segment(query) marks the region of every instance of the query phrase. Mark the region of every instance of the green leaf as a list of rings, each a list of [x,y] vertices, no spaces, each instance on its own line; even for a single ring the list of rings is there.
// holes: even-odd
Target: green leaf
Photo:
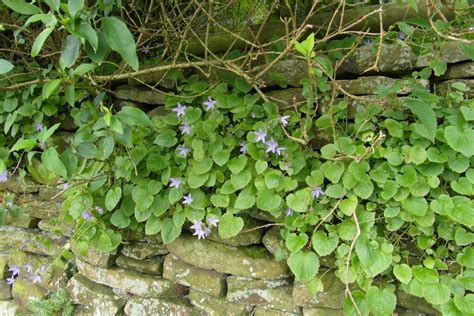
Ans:
[[[14,68],[13,64],[12,64],[8,61],[4,59],[0,59],[0,75],[6,74],[7,73]]]
[[[459,253],[456,258],[456,261],[460,264],[470,269],[474,269],[474,247],[470,246],[472,247],[465,247],[462,253]]]
[[[367,235],[361,235],[357,240],[355,248],[356,253],[366,272],[369,276],[374,277],[382,272],[389,267],[392,261],[392,256],[391,251],[393,251],[393,246],[391,245],[378,244],[377,242],[371,241],[368,239]]]
[[[42,89],[42,99],[45,100],[47,99],[54,93],[58,90],[62,81],[62,79],[54,79],[45,83]]]
[[[328,197],[335,198],[339,198],[343,197],[346,193],[347,192],[346,189],[339,184],[332,184],[334,185],[330,185],[326,188],[325,193]]]
[[[56,150],[54,148],[50,148],[43,152],[42,155],[42,162],[43,164],[47,169],[55,174],[64,178],[67,178],[67,171],[64,165],[60,159],[58,154]]]
[[[319,256],[326,256],[330,254],[335,250],[338,245],[339,239],[337,233],[331,231],[328,235],[322,231],[318,231],[313,234],[312,239],[312,244],[313,248]]]
[[[121,187],[116,187],[108,190],[108,191],[105,198],[105,205],[108,210],[113,210],[116,206],[120,200],[122,195],[122,191]]]
[[[379,316],[390,315],[395,311],[396,305],[397,300],[395,294],[390,289],[386,288],[382,290],[374,286],[370,286],[366,293],[366,300],[370,310],[373,314]]]
[[[352,216],[356,209],[358,204],[358,200],[356,196],[350,196],[350,197],[341,201],[339,205],[339,209],[340,209],[342,213],[348,216]]]
[[[274,194],[273,191],[269,190],[260,190],[257,195],[257,208],[261,209],[262,210],[270,212],[278,210],[281,206],[283,200],[282,199],[279,195]]]
[[[178,139],[174,136],[176,135],[175,131],[171,130],[165,130],[165,131],[161,133],[155,138],[154,143],[155,144],[164,147],[171,147],[177,144]]]
[[[61,60],[64,64],[66,68],[68,68],[72,66],[78,58],[80,49],[81,43],[80,39],[73,35],[69,35],[66,39],[65,43],[61,52],[61,56],[60,58]]]
[[[280,181],[283,177],[280,171],[274,170],[271,171],[267,173],[266,174],[264,179],[265,181],[265,183],[268,189],[273,189],[279,186],[280,185]]]
[[[72,17],[76,16],[76,15],[84,6],[84,0],[68,0],[68,6],[69,12]]]
[[[36,145],[36,141],[31,139],[26,139],[20,138],[13,146],[10,150],[10,152],[12,152],[24,149],[29,150],[35,146]]]
[[[394,267],[393,272],[395,273],[394,274],[399,281],[405,284],[407,284],[411,281],[412,277],[412,272],[410,267],[406,264],[400,264],[395,266]]]
[[[470,293],[465,295],[457,294],[454,297],[454,303],[459,310],[466,315],[470,315],[474,309],[474,294]]]
[[[170,243],[176,239],[181,233],[181,227],[176,226],[171,218],[167,218],[163,221],[161,231],[161,235],[163,242],[165,245]]]
[[[297,233],[290,233],[286,238],[285,243],[287,248],[290,252],[294,253],[302,249],[307,243],[309,238],[308,237],[305,233],[295,234]]]
[[[421,136],[425,137],[434,143],[435,138],[436,134],[437,122],[436,116],[432,108],[431,104],[425,102],[421,100],[415,99],[407,99],[405,102],[408,107],[410,108],[413,113],[420,121],[423,127]]]
[[[226,164],[229,160],[230,155],[230,151],[228,150],[217,150],[219,151],[215,151],[212,155],[212,158],[217,165],[222,166]]]
[[[421,217],[425,215],[428,210],[428,205],[425,199],[421,197],[412,197],[402,201],[402,208],[409,213],[413,215]]]
[[[199,188],[204,185],[209,178],[209,174],[200,175],[194,174],[196,173],[193,173],[189,174],[187,179],[188,181],[189,187],[193,189],[198,188]]]
[[[124,60],[136,71],[139,69],[139,63],[138,58],[136,52],[136,45],[134,39],[132,35],[128,29],[126,24],[117,18],[115,17],[104,17],[102,20],[102,28],[107,42],[111,49],[119,53]]]
[[[268,165],[268,163],[266,161],[258,160],[255,163],[255,167],[257,174],[261,174],[267,169]]]
[[[422,291],[423,295],[427,302],[433,305],[436,305],[443,304],[449,301],[451,295],[451,291],[449,287],[447,285],[439,283],[432,283],[428,284],[422,284]]]
[[[210,197],[210,199],[211,203],[216,207],[222,208],[226,208],[229,204],[229,196],[227,195],[219,194],[215,194]]]
[[[126,215],[122,209],[118,209],[120,210],[116,210],[112,215],[110,219],[110,222],[115,226],[121,229],[127,228],[130,224],[131,223],[131,219]]]
[[[148,235],[156,235],[161,230],[162,224],[161,220],[153,215],[151,215],[148,219],[145,226],[145,234]]]
[[[193,160],[193,165],[192,172],[196,174],[200,175],[208,173],[211,169],[213,165],[213,160],[207,157],[198,162],[194,161]]]
[[[225,239],[228,238],[236,236],[242,229],[244,225],[244,223],[243,219],[239,217],[235,217],[232,213],[225,213],[221,218],[218,225],[218,229],[220,237]]]
[[[330,180],[333,183],[337,183],[341,177],[344,172],[345,168],[344,164],[341,162],[332,162],[328,161],[328,162],[323,163],[320,168],[326,178]]]
[[[445,128],[444,135],[449,146],[456,151],[461,153],[467,157],[470,157],[474,155],[474,131],[472,128],[462,129],[456,126],[449,126]]]
[[[81,22],[75,29],[75,34],[84,39],[89,43],[93,50],[92,54],[94,55],[90,56],[92,60],[100,64],[108,49],[105,45],[105,38],[99,48],[99,38],[97,33],[91,25],[85,22]],[[86,44],[86,51],[88,50],[88,46]]]
[[[287,260],[287,264],[297,280],[301,282],[307,282],[313,279],[316,275],[319,269],[319,259],[317,255],[313,252],[308,252],[300,251],[291,254]]]
[[[236,199],[234,207],[237,209],[248,209],[255,205],[256,200],[254,195],[251,192],[250,188],[241,191]]]
[[[245,79],[240,77],[236,77],[235,82],[235,87],[237,90],[242,92],[245,93],[249,92],[252,88],[252,84],[251,86]]]
[[[54,26],[48,26],[36,37],[31,50],[31,55],[32,57],[36,57],[38,55],[42,48],[46,39],[47,39],[54,29]],[[56,20],[54,19],[55,22],[54,25],[56,24]]]
[[[233,174],[237,174],[241,172],[245,167],[247,162],[247,157],[243,155],[240,155],[240,156],[229,161],[228,166],[228,167],[231,171]]]
[[[245,171],[238,174],[232,174],[231,177],[231,182],[235,190],[239,190],[245,188],[250,182],[252,178],[252,174],[249,170],[245,170]]]
[[[152,122],[148,116],[141,110],[135,107],[128,106],[124,106],[118,114],[117,112],[117,117],[124,123],[130,125],[141,125],[147,127],[153,128],[154,126]]]
[[[21,0],[3,0],[3,3],[8,7],[14,11],[25,15],[30,15],[42,13],[41,9],[32,4],[25,2],[27,1]]]
[[[80,64],[75,70],[74,68],[73,74],[77,76],[81,76],[88,72],[89,72],[96,68],[96,65],[87,63],[83,63],[85,64]]]
[[[305,212],[307,211],[312,198],[312,194],[311,189],[306,188],[298,191],[294,193],[290,194],[286,197],[286,202],[289,208],[290,208],[295,211],[300,213]]]

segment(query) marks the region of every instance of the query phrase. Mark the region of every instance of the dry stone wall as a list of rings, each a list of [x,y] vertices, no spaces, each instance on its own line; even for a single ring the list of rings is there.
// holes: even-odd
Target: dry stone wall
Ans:
[[[91,248],[85,257],[68,240],[74,229],[71,223],[59,219],[62,198],[56,196],[60,189],[40,186],[28,180],[13,177],[0,188],[4,192],[17,193],[17,202],[25,212],[17,218],[6,217],[6,225],[0,229],[0,315],[31,315],[29,302],[45,297],[52,292],[66,288],[75,307],[75,315],[332,315],[341,315],[345,298],[345,287],[334,274],[334,258],[321,257],[322,268],[319,275],[325,290],[313,295],[305,285],[294,281],[284,261],[276,262],[272,256],[278,247],[283,246],[278,226],[271,226],[279,220],[258,211],[247,212],[244,232],[233,238],[223,239],[214,230],[207,240],[198,240],[187,232],[166,247],[157,236],[147,236],[134,232],[125,234],[125,241],[116,254],[104,254]],[[375,62],[370,46],[360,48],[342,64],[338,78],[354,78],[339,79],[333,84],[345,91],[338,96],[348,100],[348,118],[372,103],[380,86],[392,87],[400,78],[399,98],[383,100],[382,106],[395,106],[409,91],[403,80],[409,80],[411,72],[427,65],[430,56],[417,57],[406,44],[383,46],[378,71],[363,72]],[[285,60],[276,64],[274,69],[261,78],[263,84],[269,88],[268,96],[284,108],[302,102],[300,81],[306,72],[304,62],[297,60]],[[132,103],[149,111],[149,115],[159,115],[167,112],[164,108],[164,94],[138,84],[158,84],[159,89],[173,89],[173,82],[158,72],[133,80],[113,91],[117,104]],[[474,89],[474,64],[457,43],[450,43],[441,50],[441,56],[449,65],[447,72],[441,77],[419,83],[426,88],[445,94],[449,93],[452,82],[461,81],[472,89],[466,96],[472,97]],[[438,314],[424,300],[399,292],[397,313],[401,315]],[[75,259],[62,270],[51,265],[64,247],[70,247],[76,255]],[[286,78],[288,87],[282,90],[272,74],[277,73]],[[19,267],[19,275],[12,285],[8,284],[12,267]],[[357,96],[351,100],[348,95]]]

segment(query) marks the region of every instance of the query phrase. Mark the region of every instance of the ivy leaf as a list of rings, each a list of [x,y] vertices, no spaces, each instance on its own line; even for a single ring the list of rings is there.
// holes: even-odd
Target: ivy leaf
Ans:
[[[391,315],[395,309],[396,305],[396,297],[394,293],[390,289],[386,288],[382,290],[374,286],[370,286],[366,293],[366,300],[370,310],[374,314],[372,315],[377,315],[381,316],[386,315]]]
[[[120,210],[116,210],[112,215],[110,219],[110,222],[115,226],[121,229],[127,228],[130,224],[131,223],[131,219],[126,215],[122,209],[118,209]]]
[[[231,177],[231,182],[233,186],[236,190],[239,190],[244,188],[248,185],[252,178],[252,175],[250,171],[249,170],[245,170],[245,171],[238,174],[232,174]]]
[[[293,253],[289,256],[287,260],[287,264],[297,280],[301,282],[307,282],[313,279],[316,275],[319,269],[320,264],[318,256],[314,252],[310,251],[310,252],[299,251]]]
[[[148,116],[141,110],[137,108],[129,106],[124,106],[118,114],[117,112],[117,117],[124,123],[130,125],[141,125],[147,127],[153,128],[153,124]]]
[[[211,203],[216,207],[222,208],[226,208],[229,204],[229,196],[227,195],[219,194],[215,194],[210,197],[210,199]]]
[[[237,235],[242,229],[244,225],[244,223],[243,219],[239,217],[235,217],[232,213],[225,213],[221,218],[218,225],[218,229],[220,237],[224,238],[224,239],[232,237]]]
[[[122,191],[121,187],[114,187],[116,188],[109,189],[109,190],[106,195],[105,200],[105,205],[108,210],[110,210],[114,209],[120,200],[122,195]]]
[[[295,234],[297,233],[290,233],[286,238],[285,242],[287,247],[290,252],[294,253],[302,249],[307,243],[309,238],[308,237],[305,233]]]
[[[274,170],[271,171],[265,174],[265,183],[268,189],[273,189],[279,186],[280,184],[280,180],[282,179],[282,175],[281,172]]]
[[[270,212],[275,211],[281,206],[282,202],[282,198],[278,195],[274,194],[273,191],[269,190],[260,190],[257,195],[257,208],[261,209],[262,210]]]
[[[162,222],[156,217],[153,215],[151,215],[147,221],[145,227],[145,234],[148,235],[154,235],[160,232],[162,226]]]
[[[233,159],[228,163],[228,167],[231,171],[234,174],[238,174],[245,168],[247,161],[247,157],[243,155],[241,155],[238,157]],[[194,140],[193,143],[194,145]]]
[[[334,232],[330,232],[327,236],[325,232],[320,231],[318,231],[313,234],[312,239],[312,244],[313,248],[319,256],[326,256],[330,254],[335,250],[338,245],[339,240],[338,235]]]
[[[170,243],[176,239],[181,233],[182,228],[176,226],[171,218],[166,218],[162,223],[161,234],[162,240],[165,245]]]
[[[62,79],[54,79],[45,83],[42,89],[42,99],[45,100],[49,98],[54,92],[56,92],[60,85],[62,81]]]
[[[64,165],[60,159],[58,154],[56,150],[54,148],[50,148],[43,152],[42,155],[42,162],[43,164],[47,169],[55,174],[64,178],[67,178],[67,171]]]
[[[134,39],[132,35],[128,29],[127,25],[116,17],[103,17],[102,20],[102,27],[105,37],[107,43],[111,49],[119,53],[124,60],[136,71],[139,69],[139,63],[138,58],[136,52],[136,45]]]
[[[394,274],[399,281],[405,284],[407,284],[411,281],[412,277],[412,272],[410,267],[406,264],[398,264],[400,265],[396,265],[393,270]]]
[[[12,152],[24,149],[29,150],[35,146],[36,145],[36,141],[31,139],[26,139],[20,138],[12,147],[10,150],[10,152]]]
[[[288,206],[292,209],[297,212],[306,212],[309,206],[310,201],[311,203],[312,194],[310,189],[303,189],[291,194],[289,194],[286,198],[286,202]]]
[[[372,277],[374,277],[382,272],[389,267],[392,261],[392,255],[390,250],[394,251],[392,246],[381,245],[374,241],[370,241],[366,235],[361,235],[356,243],[355,249],[356,253],[366,272],[368,274]]]
[[[356,196],[350,196],[350,197],[341,201],[339,205],[339,208],[344,215],[350,216],[354,213],[356,209],[358,204],[358,200]]]
[[[449,146],[456,151],[461,153],[467,157],[470,157],[474,155],[474,131],[472,128],[462,129],[456,126],[447,126],[444,131],[444,135]]]
[[[255,205],[255,200],[256,202],[255,196],[252,194],[250,189],[245,189],[240,192],[235,202],[234,208],[239,209],[248,209]]]
[[[258,160],[255,163],[255,167],[257,174],[261,174],[267,169],[268,165],[268,163],[266,161]]]
[[[428,210],[428,205],[425,199],[421,197],[412,197],[402,201],[402,208],[409,213],[413,215],[418,216],[420,217],[425,215]]]
[[[406,104],[417,118],[419,119],[423,127],[417,131],[421,131],[421,135],[429,140],[434,143],[435,138],[436,134],[437,122],[436,116],[431,105],[431,104],[425,102],[421,100],[415,99],[410,99],[410,98],[405,101]]]
[[[431,283],[427,284],[422,284],[422,290],[423,296],[426,300],[429,303],[435,305],[443,304],[449,301],[450,300],[451,292],[450,288],[446,285],[441,283]]]
[[[0,59],[0,75],[6,74],[7,73],[14,68],[13,64],[12,64],[8,61],[4,59]]]

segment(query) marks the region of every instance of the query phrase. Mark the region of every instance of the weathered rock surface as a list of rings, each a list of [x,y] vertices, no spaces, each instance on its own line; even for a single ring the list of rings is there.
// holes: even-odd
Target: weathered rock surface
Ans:
[[[38,192],[38,186],[35,182],[34,183],[30,177],[21,178],[16,174],[9,177],[6,183],[1,183],[0,186],[0,190],[4,191],[5,189],[8,191],[15,193],[34,193]]]
[[[10,254],[8,253],[0,253],[0,279],[4,279],[7,277],[8,273],[8,264],[7,264],[10,257]]]
[[[113,93],[114,97],[124,100],[128,100],[142,103],[158,105],[160,104],[164,104],[166,94],[153,90],[146,88],[131,86],[124,85],[117,88]]]
[[[0,280],[0,300],[8,300],[12,298],[11,290],[10,285],[7,284],[6,281],[2,280]]]
[[[43,219],[39,221],[37,227],[44,231],[49,232],[55,235],[70,237],[73,235],[75,229],[75,225],[72,223],[67,222],[63,220],[59,220],[56,218],[52,219]]]
[[[31,215],[30,216],[42,219],[59,217],[61,210],[61,203],[57,201],[44,201],[36,199],[34,196],[29,196],[29,197],[21,200],[21,205],[24,213]]]
[[[459,91],[453,88],[452,89],[452,84],[457,82],[464,83],[470,90],[466,92],[464,92],[468,97],[472,98],[474,95],[474,79],[451,79],[453,80],[449,80],[438,83],[435,84],[435,88],[436,94],[443,96],[445,96],[449,93],[453,91]]]
[[[289,272],[288,268],[284,262],[276,262],[273,258],[266,256],[259,258],[250,257],[243,249],[236,247],[229,246],[207,240],[201,240],[188,236],[183,235],[168,245],[168,250],[177,257],[186,262],[205,269],[213,269],[219,272],[241,276],[268,279],[274,279],[288,276]]]
[[[210,296],[202,292],[192,289],[189,294],[189,299],[194,306],[205,312],[209,315],[213,316],[228,315],[245,315],[251,311],[251,307],[244,304],[233,303],[228,301],[224,298],[218,298]]]
[[[406,308],[406,309],[415,311],[428,314],[429,315],[441,315],[441,313],[433,308],[428,302],[422,298],[411,295],[400,290],[396,292],[397,300],[397,304],[402,307]]]
[[[291,283],[286,279],[268,280],[259,280],[230,276],[228,279],[227,299],[233,302],[237,302],[250,305],[264,306],[267,308],[279,310],[286,312],[298,313],[300,310],[298,306],[293,302],[292,293],[292,288],[289,284]]]
[[[2,311],[3,315],[8,316],[21,315],[17,312],[19,312],[21,308],[13,301],[9,300],[0,300],[0,311]]]
[[[256,316],[298,316],[303,314],[301,313],[296,313],[286,312],[279,310],[272,309],[260,306],[257,306],[254,310],[253,315]]]
[[[143,316],[161,315],[178,316],[195,316],[202,315],[202,313],[193,307],[186,301],[182,299],[174,299],[170,300],[149,298],[134,297],[127,302],[124,310],[126,315],[130,316],[134,316],[138,315]]]
[[[464,44],[460,42],[450,42],[443,46],[440,50],[440,56],[442,60],[448,63],[455,63],[470,60],[469,56],[466,52],[463,47]],[[429,61],[433,59],[439,53],[436,51],[431,53],[429,53],[418,57],[416,63],[416,67],[420,68],[428,66]]]
[[[296,304],[302,306],[316,307],[334,309],[343,309],[345,298],[344,292],[345,286],[332,271],[324,273],[322,270],[319,275],[323,285],[323,291],[313,295],[305,284],[295,281],[293,288],[293,299]]]
[[[115,295],[109,287],[95,283],[78,274],[69,280],[66,289],[71,299],[72,303],[88,306],[90,312],[95,315],[108,315],[115,316],[124,306],[125,302]]]
[[[163,265],[164,257],[155,257],[150,259],[140,260],[135,259],[120,255],[116,260],[116,265],[125,269],[129,269],[134,270],[138,272],[144,273],[161,276],[163,273]]]
[[[21,213],[18,217],[14,217],[9,214],[8,213],[5,217],[5,225],[22,228],[33,228],[37,227],[38,223],[40,220],[39,218],[33,217],[25,213]]]
[[[411,90],[410,88],[409,79],[395,79],[387,77],[381,76],[366,76],[364,77],[358,77],[357,79],[347,80],[336,80],[336,87],[338,95],[342,95],[344,93],[337,87],[339,87],[349,94],[360,96],[361,95],[374,95],[378,93],[380,87],[383,86],[390,88],[394,86],[398,81],[400,84],[400,88],[397,92],[398,95],[404,95],[408,94]],[[429,87],[429,82],[425,80],[417,80],[417,82],[423,86],[428,89]]]
[[[472,62],[468,62],[451,65],[448,68],[446,72],[440,79],[462,79],[473,78],[474,76],[474,62],[470,61]]]
[[[59,194],[63,191],[63,187],[62,185],[60,186],[40,186],[39,191],[38,198],[47,201],[49,201],[53,199],[55,201],[62,201],[65,199],[64,194]]]
[[[147,243],[162,244],[161,234],[150,235],[146,235],[144,232],[140,232],[129,230],[127,230],[123,232],[123,239],[128,242],[140,242]]]
[[[148,243],[140,242],[133,242],[123,245],[121,250],[121,254],[134,259],[142,260],[150,258],[159,255],[167,254],[168,252],[166,248],[163,244]]]
[[[287,88],[289,89],[275,90],[265,92],[265,95],[272,101],[279,105],[281,110],[289,109],[293,109],[306,102],[305,99],[302,95],[302,88]],[[272,220],[275,221],[275,219]]]
[[[116,267],[106,269],[93,266],[80,260],[76,260],[77,265],[79,272],[87,278],[97,283],[105,285],[125,291],[141,297],[177,297],[186,294],[186,288],[173,282],[151,275],[142,274]]]
[[[167,255],[164,264],[163,277],[170,280],[178,283],[198,290],[215,297],[223,296],[225,292],[225,280],[223,275],[213,270],[209,270],[196,267],[181,260],[177,257],[173,255]]]
[[[169,71],[162,70],[164,71],[157,71],[130,78],[128,80],[128,85],[136,86],[145,84],[149,84],[155,86],[155,85],[169,89],[173,89],[176,85],[176,81],[169,79],[167,75]],[[162,66],[157,64],[153,64],[151,65],[145,65],[144,68],[150,68],[154,66]]]
[[[225,239],[220,237],[217,229],[212,229],[210,235],[207,239],[221,243],[233,246],[245,246],[249,245],[260,244],[262,239],[263,231],[262,229],[256,229],[260,224],[260,223],[251,218],[244,218],[245,224],[242,232],[233,237],[227,238]]]
[[[279,228],[274,226],[265,233],[262,240],[263,243],[267,249],[273,255],[278,248],[278,247],[282,246],[283,239],[281,237]]]
[[[317,308],[313,307],[313,308],[312,308],[307,307],[303,308],[303,315],[306,316],[344,316],[344,314],[343,310],[334,309],[326,308]]]
[[[289,59],[285,60],[282,60],[278,62],[259,79],[259,83],[260,83],[267,87],[280,85],[284,87],[287,85],[295,87],[300,87],[301,85],[300,81],[308,77],[307,64],[306,60],[302,59]],[[267,64],[261,66],[255,67],[252,71],[253,74],[256,75],[268,66]]]
[[[60,238],[36,229],[27,229],[4,226],[5,227],[0,227],[0,251],[4,250],[19,249],[29,252],[49,256],[55,256],[61,251],[66,241],[64,238]],[[44,242],[47,241],[47,247]]]
[[[47,294],[47,291],[38,285],[33,283],[29,280],[25,279],[21,276],[16,278],[13,284],[12,289],[12,295],[15,301],[21,306],[28,307],[29,303],[42,298]]]
[[[113,265],[117,256],[116,254],[106,253],[102,252],[97,249],[93,247],[89,247],[86,255],[81,254],[78,249],[75,243],[72,243],[72,250],[76,257],[81,260],[95,266],[103,268],[107,268]]]

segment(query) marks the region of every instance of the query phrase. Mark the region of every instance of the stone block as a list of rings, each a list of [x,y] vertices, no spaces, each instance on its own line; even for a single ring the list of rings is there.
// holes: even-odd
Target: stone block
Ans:
[[[42,219],[47,218],[58,218],[61,213],[61,202],[55,201],[43,201],[38,199],[34,196],[29,196],[26,198],[21,200],[21,205],[24,213],[31,215],[30,216]]]
[[[140,260],[135,259],[120,255],[116,260],[116,265],[125,269],[134,270],[138,272],[149,274],[160,276],[163,274],[163,265],[164,257],[155,257],[150,259]]]
[[[57,236],[61,236],[70,237],[73,235],[75,229],[75,225],[72,223],[66,222],[57,218],[54,218],[50,219],[44,219],[40,220],[37,226],[43,231],[44,231],[48,232]]]
[[[123,233],[123,237],[124,241],[131,242],[140,242],[147,243],[162,244],[161,234],[147,235],[143,232],[134,231],[130,230],[125,230]]]
[[[58,202],[62,202],[65,198],[64,194],[60,194],[64,191],[63,185],[59,185],[61,186],[40,186],[39,191],[38,198],[42,200],[49,201],[53,200]]]
[[[470,90],[466,92],[465,91],[465,95],[471,98],[474,96],[474,79],[451,79],[453,80],[442,81],[444,82],[435,83],[435,91],[437,95],[444,96],[453,91],[458,91],[451,87],[452,84],[458,82],[464,83]]]
[[[284,60],[281,60],[274,64],[257,82],[264,85],[265,87],[278,86],[286,87],[286,85],[294,87],[300,87],[301,85],[300,80],[308,78],[308,68],[306,60],[302,59],[288,59]],[[256,75],[260,72],[268,67],[268,64],[264,64],[256,67],[252,70],[252,74]]]
[[[321,270],[318,277],[320,277],[323,285],[323,290],[315,294],[312,294],[307,286],[303,283],[295,281],[293,288],[293,299],[296,304],[300,306],[318,307],[322,308],[339,309],[343,309],[345,298],[344,290],[345,292],[345,286],[336,276],[333,271],[325,271]]]
[[[16,303],[20,305],[28,308],[29,304],[34,301],[44,298],[48,291],[44,289],[38,285],[34,284],[30,281],[20,276],[16,278],[13,284],[12,289],[12,295]]]
[[[113,94],[115,98],[137,102],[149,104],[160,105],[164,105],[164,102],[167,95],[158,91],[143,87],[137,87],[124,85],[117,87]]]
[[[429,315],[441,315],[441,313],[433,308],[432,305],[427,302],[422,298],[411,295],[404,292],[400,290],[396,291],[397,301],[398,306],[402,307],[406,309]]]
[[[0,315],[5,316],[13,316],[18,315],[17,311],[21,310],[21,307],[12,300],[0,300],[0,310],[2,314]]]
[[[0,279],[0,300],[8,300],[12,298],[11,290],[11,286],[10,285],[6,283],[6,281],[2,279],[1,281]]]
[[[464,79],[473,78],[474,76],[474,62],[470,61],[465,63],[455,64],[449,66],[446,72],[440,79]]]
[[[203,311],[208,315],[214,316],[227,315],[246,315],[252,310],[252,306],[243,304],[229,302],[224,298],[218,298],[210,296],[205,293],[192,289],[191,289],[188,297],[191,303],[198,308]]]
[[[272,309],[261,306],[258,306],[254,309],[253,316],[298,316],[303,314],[300,312],[298,313],[286,312],[279,310]]]
[[[0,279],[4,279],[7,277],[8,273],[8,261],[10,256],[9,253],[0,253]]]
[[[64,246],[66,243],[66,239],[49,234],[38,229],[27,229],[4,226],[0,228],[0,251],[18,249],[32,253],[48,256],[56,256],[62,251]]]
[[[89,247],[86,255],[81,254],[74,243],[72,243],[72,250],[75,256],[81,260],[86,262],[92,265],[103,268],[107,268],[113,265],[117,256],[116,254],[109,253],[105,253],[93,247]]]
[[[173,255],[167,255],[164,264],[163,277],[178,283],[198,290],[215,297],[223,296],[225,293],[225,280],[223,275],[215,271],[200,268],[187,263],[179,259]]]
[[[159,315],[176,316],[193,316],[204,315],[201,312],[189,304],[190,303],[183,299],[163,299],[149,298],[133,297],[126,303],[124,311],[126,316],[138,316],[136,315],[145,316]]]
[[[80,275],[78,273],[68,281],[66,289],[70,297],[73,304],[80,304],[88,307],[90,312],[95,315],[114,316],[120,312],[125,304],[126,303],[113,293],[112,289],[106,286],[95,283]]]
[[[245,246],[257,244],[261,243],[263,233],[263,229],[256,229],[261,223],[249,217],[244,217],[244,222],[245,224],[242,230],[242,232],[233,237],[227,238],[225,239],[220,237],[217,229],[213,228],[210,235],[207,239],[214,241],[233,246]]]
[[[263,243],[267,249],[271,254],[274,254],[276,250],[280,247],[284,247],[283,240],[281,237],[279,228],[274,226],[265,233],[262,240]]]
[[[239,276],[267,279],[275,279],[289,276],[290,272],[285,262],[277,262],[272,258],[265,254],[261,257],[251,256],[247,254],[244,247],[234,247],[207,240],[200,240],[190,236],[183,235],[168,245],[168,249],[171,253],[187,263],[206,269],[212,269],[222,273],[226,273]]]
[[[5,189],[8,191],[15,193],[24,193],[22,194],[30,193],[34,193],[38,192],[39,188],[39,184],[33,181],[32,179],[28,177],[21,178],[16,174],[9,177],[6,183],[0,183],[0,190],[4,191]]]
[[[159,255],[163,255],[168,253],[166,247],[162,244],[151,243],[141,242],[129,242],[131,243],[124,244],[120,251],[122,255],[132,258],[136,259],[141,260],[147,259]]]
[[[294,303],[292,295],[292,288],[289,284],[288,280],[283,279],[273,280],[258,280],[247,278],[242,278],[231,276],[227,280],[228,284],[227,293],[227,300],[243,304],[258,306],[263,306],[267,308],[284,311],[285,312],[296,313],[300,312],[300,308]]]
[[[394,86],[398,82],[400,82],[400,88],[397,93],[399,95],[406,95],[411,91],[410,86],[411,79],[395,79],[387,77],[381,76],[368,76],[364,77],[358,77],[357,79],[345,80],[336,80],[335,85],[341,88],[346,92],[350,94],[359,96],[362,95],[374,95],[378,94],[379,89],[382,85],[390,88]],[[416,80],[416,82],[420,84],[427,89],[429,88],[429,81],[425,80]],[[340,95],[343,95],[343,93],[340,89],[336,87],[339,90],[336,92]]]
[[[440,50],[440,54],[441,60],[450,63],[457,63],[463,61],[467,61],[471,60],[470,56],[466,52],[463,47],[464,44],[461,42],[449,42],[443,46]],[[430,61],[439,53],[435,51],[418,57],[416,63],[416,68],[422,68],[428,66]]]
[[[77,266],[80,273],[87,278],[94,282],[112,287],[142,297],[178,297],[185,294],[187,291],[185,287],[165,279],[158,277],[127,270],[117,267],[106,269],[94,266],[80,260],[76,260]]]
[[[315,307],[309,308],[310,307],[307,307],[303,308],[303,315],[306,316],[343,316],[345,315],[343,310],[341,309],[320,308]]]

